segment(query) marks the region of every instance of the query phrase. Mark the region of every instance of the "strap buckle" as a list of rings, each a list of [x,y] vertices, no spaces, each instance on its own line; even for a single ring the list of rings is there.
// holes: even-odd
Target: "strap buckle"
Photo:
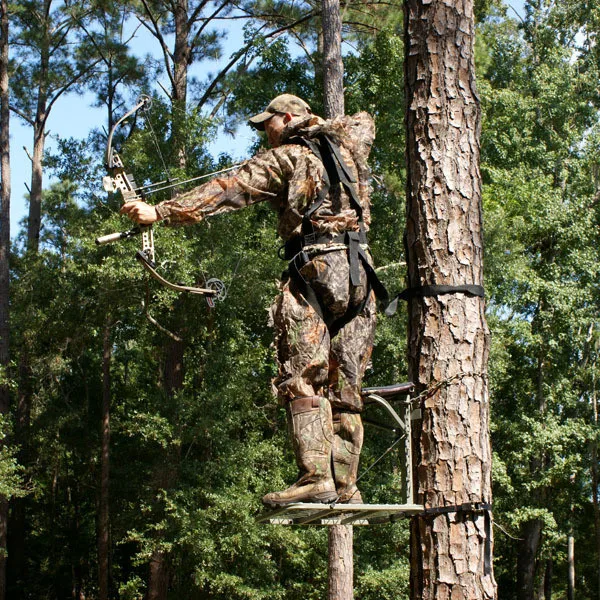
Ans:
[[[303,236],[303,246],[311,245],[316,243],[318,239],[322,234],[315,232]]]

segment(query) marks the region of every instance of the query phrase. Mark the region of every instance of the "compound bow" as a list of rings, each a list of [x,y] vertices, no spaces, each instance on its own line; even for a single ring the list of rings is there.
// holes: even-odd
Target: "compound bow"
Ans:
[[[175,291],[205,296],[209,305],[214,306],[214,300],[224,300],[226,295],[226,287],[220,279],[212,278],[207,280],[204,288],[189,286],[171,282],[165,278],[156,270],[154,240],[152,225],[139,225],[130,230],[101,236],[96,239],[96,244],[103,245],[141,235],[142,247],[136,254],[136,258],[150,275],[166,287]],[[168,185],[160,188],[155,187],[166,183],[169,184],[169,180],[138,187],[134,180],[133,175],[126,172],[122,159],[112,146],[113,135],[120,124],[140,110],[147,110],[151,102],[149,96],[142,96],[137,104],[116,122],[108,135],[106,157],[106,167],[109,174],[103,178],[103,186],[105,191],[113,193],[120,192],[124,203],[136,202],[145,200],[144,192],[152,188],[156,191],[179,185],[185,182]]]

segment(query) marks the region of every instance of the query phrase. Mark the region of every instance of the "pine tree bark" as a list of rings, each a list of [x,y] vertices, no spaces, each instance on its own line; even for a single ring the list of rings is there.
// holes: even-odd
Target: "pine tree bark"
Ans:
[[[324,99],[324,112],[327,119],[344,115],[343,62],[341,51],[342,31],[342,21],[339,0],[322,0],[323,85]],[[353,590],[353,527],[349,525],[337,525],[330,527],[328,534],[328,600],[350,600],[354,599]]]
[[[166,339],[165,344],[165,358],[163,375],[165,391],[169,397],[173,398],[183,387],[185,374],[184,362],[185,352],[185,343],[180,340]],[[153,552],[149,566],[148,589],[147,600],[167,600],[171,574],[171,556],[159,547]],[[167,454],[161,463],[156,466],[153,479],[156,488],[168,490],[174,486],[177,480],[181,458],[179,445]]]
[[[568,579],[567,600],[575,600],[575,587],[576,583],[575,570],[575,540],[573,526],[571,525],[568,537],[568,555],[567,559],[568,567]]]
[[[598,471],[598,461],[599,457],[598,446],[598,441],[594,439],[591,445],[591,471],[592,497],[594,520],[594,525],[596,548],[596,555],[597,573],[596,588],[598,597],[600,598],[600,488],[600,479]],[[593,423],[596,428],[599,422],[598,415],[598,401],[597,397],[595,376],[593,376],[592,395]],[[596,365],[595,360],[594,363],[592,373],[595,373]]]
[[[168,595],[169,579],[168,556],[162,551],[157,550],[153,554],[150,561],[149,570],[149,577],[148,592],[146,600],[166,600]]]
[[[517,600],[533,600],[535,592],[535,566],[537,553],[541,543],[543,523],[539,520],[530,520],[523,524],[521,528],[518,557],[517,558]]]
[[[353,598],[353,530],[352,526],[344,525],[337,525],[329,528],[328,590],[328,596],[329,600],[344,600]]]
[[[47,29],[49,25],[45,20],[42,26],[46,28],[44,37],[40,47],[40,68],[35,119],[32,124],[34,133],[31,184],[29,204],[27,243],[27,249],[34,253],[38,251],[41,226],[41,209],[43,186],[43,156],[45,144],[46,133],[45,129],[48,115],[48,89],[50,73],[50,44]]]
[[[188,71],[191,63],[190,26],[190,21],[188,15],[188,0],[177,0],[173,6],[175,29],[175,40],[173,56],[173,69],[172,96],[171,100],[172,108],[173,140],[177,147],[178,167],[185,169],[187,162],[187,152],[185,144],[185,134],[180,125],[186,121],[181,117],[186,116]]]
[[[415,600],[472,600],[496,598],[496,587],[491,566],[486,564],[486,557],[491,558],[491,536],[490,515],[483,511],[450,510],[464,503],[491,503],[491,460],[487,371],[489,333],[485,318],[483,297],[456,292],[433,296],[415,296],[409,303],[409,376],[416,384],[418,393],[428,390],[421,404],[422,416],[421,427],[414,427],[417,500],[428,508],[450,507],[447,511],[414,518],[411,524],[411,598]],[[407,158],[408,162],[406,247],[408,264],[408,287],[413,289],[428,285],[483,285],[481,182],[479,167],[480,106],[475,84],[474,53],[474,20],[472,0],[405,0],[405,74],[407,105]]]
[[[345,110],[344,103],[343,74],[344,69],[341,49],[342,35],[342,20],[339,0],[322,0],[323,60],[324,109],[325,117],[330,118],[343,115]]]
[[[9,387],[7,379],[10,359],[9,334],[10,330],[9,313],[9,267],[10,245],[10,198],[11,192],[9,118],[9,46],[8,41],[9,25],[8,4],[7,0],[0,0],[0,174],[1,178],[0,201],[0,416],[6,415],[9,410]],[[0,600],[6,599],[6,582],[7,576],[6,559],[8,524],[8,499],[0,497]]]

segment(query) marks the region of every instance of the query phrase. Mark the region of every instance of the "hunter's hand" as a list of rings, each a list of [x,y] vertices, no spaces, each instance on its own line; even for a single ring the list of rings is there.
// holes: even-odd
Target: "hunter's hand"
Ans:
[[[152,206],[142,201],[136,201],[134,202],[129,202],[123,205],[120,210],[120,214],[123,214],[127,216],[133,221],[141,225],[150,225],[159,220],[159,217],[154,206]]]

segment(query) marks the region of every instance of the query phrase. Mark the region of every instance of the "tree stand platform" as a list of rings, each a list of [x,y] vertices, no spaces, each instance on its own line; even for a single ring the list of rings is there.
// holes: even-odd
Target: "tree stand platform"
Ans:
[[[420,418],[420,410],[414,410],[409,396],[414,387],[414,383],[409,382],[380,387],[363,388],[361,393],[365,406],[376,405],[386,410],[392,422],[384,423],[363,416],[363,422],[391,431],[397,436],[391,448],[404,439],[406,504],[343,504],[295,503],[268,511],[258,516],[258,522],[281,525],[323,525],[328,526],[348,524],[357,525],[366,525],[388,523],[419,514],[424,511],[424,506],[414,503],[412,471],[411,421]],[[389,401],[400,400],[401,417]]]
[[[423,506],[414,504],[336,504],[294,503],[287,506],[270,511],[258,517],[258,522],[279,525],[323,525],[328,526],[349,524],[354,525],[368,525],[394,522],[423,512]]]

